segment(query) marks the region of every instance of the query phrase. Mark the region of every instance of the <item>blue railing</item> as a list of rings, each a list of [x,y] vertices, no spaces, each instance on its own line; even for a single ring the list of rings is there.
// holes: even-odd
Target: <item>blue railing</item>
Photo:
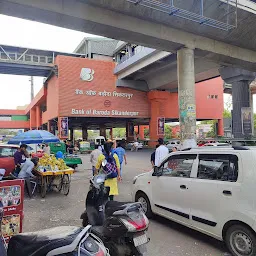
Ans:
[[[175,4],[175,0],[126,0],[133,3],[136,5],[140,5],[156,10],[167,13],[171,15],[192,21],[196,22],[200,24],[209,26],[223,30],[228,30],[236,28],[237,24],[236,23],[236,16],[235,18],[234,24],[230,24],[229,15],[236,15],[237,9],[237,0],[222,0],[221,2],[227,6],[225,15],[221,18],[225,19],[225,22],[208,17],[204,16],[204,4],[206,0],[198,0],[198,5],[199,7],[196,13],[191,11],[180,8]],[[231,6],[230,1],[233,1]],[[186,1],[184,0],[184,6]],[[233,4],[235,1],[235,7]],[[234,10],[229,10],[232,9]]]

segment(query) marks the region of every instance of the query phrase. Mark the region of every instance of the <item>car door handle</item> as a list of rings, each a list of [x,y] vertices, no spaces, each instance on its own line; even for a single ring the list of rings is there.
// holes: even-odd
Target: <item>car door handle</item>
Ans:
[[[224,190],[223,193],[225,195],[231,196],[232,194],[232,192],[228,190]]]
[[[182,189],[186,189],[187,188],[186,185],[180,185],[181,190]]]

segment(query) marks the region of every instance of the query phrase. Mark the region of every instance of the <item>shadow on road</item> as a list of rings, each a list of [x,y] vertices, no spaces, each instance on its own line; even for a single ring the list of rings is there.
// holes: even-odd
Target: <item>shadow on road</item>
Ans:
[[[192,238],[209,245],[212,247],[213,247],[224,252],[228,250],[227,249],[225,246],[224,242],[222,242],[218,240],[206,235],[199,232],[190,228],[184,226],[180,224],[160,216],[154,216],[150,221],[156,222],[159,224],[176,231],[182,234],[184,234],[184,236],[188,236],[192,237]]]

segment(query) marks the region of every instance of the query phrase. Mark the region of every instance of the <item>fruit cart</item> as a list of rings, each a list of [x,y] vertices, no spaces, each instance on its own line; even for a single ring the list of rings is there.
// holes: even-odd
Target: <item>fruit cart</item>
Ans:
[[[39,184],[41,196],[43,198],[45,197],[48,191],[52,190],[56,190],[60,193],[62,191],[64,195],[68,195],[69,193],[71,180],[71,176],[74,172],[75,171],[71,168],[69,169],[54,171],[44,171],[36,170],[37,175],[38,173],[39,179]]]
[[[64,195],[68,195],[70,187],[71,176],[74,172],[73,168],[69,168],[66,164],[63,159],[58,159],[54,156],[44,155],[41,159],[40,157],[36,171],[36,172],[39,178],[38,185],[40,189],[41,195],[44,198],[46,195],[47,191],[54,190],[59,192],[62,191]]]

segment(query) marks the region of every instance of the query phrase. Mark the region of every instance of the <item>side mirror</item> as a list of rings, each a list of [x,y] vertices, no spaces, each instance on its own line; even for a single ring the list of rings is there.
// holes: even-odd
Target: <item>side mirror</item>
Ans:
[[[159,166],[154,166],[154,171],[152,175],[153,176],[155,176],[160,177],[162,174],[162,168],[158,167]]]

